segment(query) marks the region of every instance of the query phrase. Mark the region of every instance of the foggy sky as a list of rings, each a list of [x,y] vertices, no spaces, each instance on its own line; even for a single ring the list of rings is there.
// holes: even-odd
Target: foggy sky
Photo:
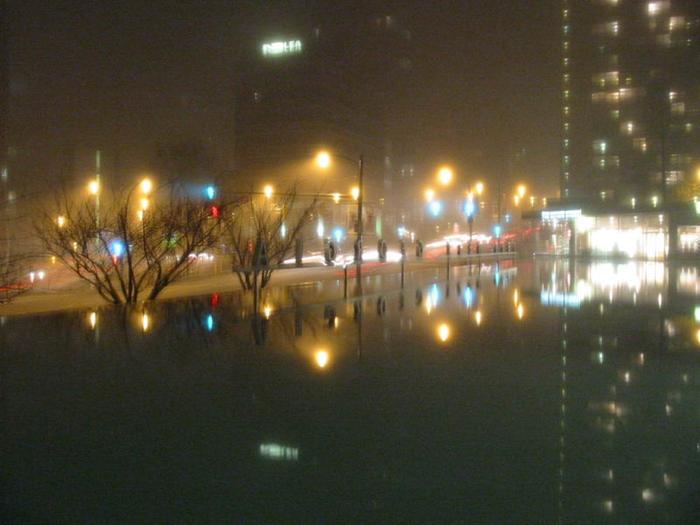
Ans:
[[[219,169],[227,167],[233,130],[233,87],[236,77],[236,64],[254,21],[273,12],[283,16],[304,16],[304,7],[318,6],[331,17],[355,17],[357,2],[275,2],[127,0],[100,1],[34,0],[8,0],[10,21],[11,109],[11,142],[21,149],[32,170],[46,175],[57,168],[61,149],[118,151],[130,170],[146,166],[156,143],[181,138],[201,138],[216,152]],[[529,151],[528,175],[554,192],[558,170],[559,136],[559,45],[557,0],[500,0],[420,2],[373,2],[364,5],[399,16],[413,31],[416,46],[415,79],[419,94],[414,129],[423,157],[453,161],[496,171],[500,157],[524,147]]]

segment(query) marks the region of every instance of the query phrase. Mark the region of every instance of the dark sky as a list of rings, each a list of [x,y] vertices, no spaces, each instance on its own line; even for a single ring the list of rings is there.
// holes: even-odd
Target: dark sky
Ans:
[[[255,18],[282,4],[269,2],[129,0],[80,1],[9,0],[14,141],[37,171],[57,170],[57,153],[68,146],[86,152],[98,146],[121,151],[130,170],[146,164],[157,142],[197,136],[215,146],[221,166],[225,168],[227,145],[231,142],[233,88],[236,59]],[[395,13],[412,27],[417,47],[416,80],[420,92],[415,130],[425,157],[496,167],[505,152],[525,147],[529,151],[528,175],[553,188],[556,181],[559,149],[558,82],[559,41],[557,0],[490,0],[449,2],[420,1],[366,4]],[[359,2],[303,2],[325,8],[332,16],[353,17]]]

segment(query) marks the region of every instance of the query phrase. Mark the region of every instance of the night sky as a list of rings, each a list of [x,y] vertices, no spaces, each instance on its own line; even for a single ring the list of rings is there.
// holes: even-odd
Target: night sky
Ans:
[[[147,166],[156,143],[191,138],[201,139],[213,149],[219,170],[228,167],[233,126],[233,87],[236,77],[236,62],[256,20],[272,13],[293,18],[316,6],[330,17],[356,17],[358,2],[245,2],[213,0],[179,2],[159,0],[66,1],[9,0],[11,87],[11,139],[24,155],[30,177],[53,175],[66,148],[85,153],[97,147],[119,152],[126,171]],[[502,168],[504,155],[526,147],[528,156],[524,165],[531,183],[554,192],[557,178],[559,142],[559,3],[555,0],[484,0],[472,2],[373,2],[363,7],[396,15],[412,29],[418,53],[415,63],[415,80],[419,94],[415,129],[422,156],[480,167],[487,176]]]

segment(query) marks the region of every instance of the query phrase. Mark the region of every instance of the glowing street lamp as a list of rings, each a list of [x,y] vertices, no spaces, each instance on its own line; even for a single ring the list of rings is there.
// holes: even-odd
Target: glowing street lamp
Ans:
[[[450,185],[452,182],[454,177],[454,173],[452,169],[448,167],[442,167],[438,172],[438,180],[441,185],[446,186]]]
[[[335,204],[336,202],[336,204],[340,202],[341,197],[340,193],[336,193],[338,192],[334,193],[333,192],[332,197]]]
[[[94,179],[95,180],[91,180],[88,184],[88,190],[91,195],[95,195],[96,197],[99,193],[100,189],[100,184],[98,180]]]
[[[435,197],[435,191],[431,188],[427,188],[424,193],[426,201],[429,203],[433,201]]]
[[[351,195],[354,200],[358,200],[360,196],[360,190],[358,186],[355,186],[351,188]]]
[[[315,161],[318,167],[322,169],[326,169],[330,167],[332,159],[330,154],[326,151],[320,151],[316,156]]]
[[[65,216],[59,215],[56,220],[57,225],[59,228],[63,228],[64,227],[66,223],[66,219]]]
[[[144,197],[140,199],[140,208],[142,211],[146,211],[148,208],[150,204],[150,201],[148,197]]]
[[[140,183],[139,187],[142,194],[147,195],[151,193],[153,189],[153,185],[152,181],[148,178],[144,178]]]
[[[475,190],[477,195],[480,196],[483,194],[485,187],[483,183],[481,182],[477,182],[475,185]]]
[[[272,197],[273,193],[273,189],[272,185],[268,185],[270,184],[264,186],[263,191],[264,196],[269,199],[270,198]]]
[[[521,200],[526,195],[527,189],[525,185],[524,184],[520,184],[517,188],[517,194]]]

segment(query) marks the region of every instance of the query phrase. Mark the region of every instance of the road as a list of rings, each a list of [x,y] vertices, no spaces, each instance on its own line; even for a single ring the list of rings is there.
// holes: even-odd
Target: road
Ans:
[[[48,274],[46,278],[31,291],[8,304],[0,305],[0,316],[39,314],[71,309],[97,307],[106,303],[90,286],[74,277],[65,268]],[[188,276],[164,289],[158,300],[236,291],[241,289],[238,279],[232,272],[226,270],[225,265],[206,262],[198,266]],[[311,265],[301,268],[289,267],[278,270],[273,273],[269,286],[285,286],[332,280],[343,280],[344,274],[342,267],[330,267],[318,265]],[[406,261],[405,268],[406,273],[433,268],[447,268],[447,258],[443,255],[411,260]],[[375,261],[369,261],[362,264],[362,276],[394,274],[401,272],[401,264],[394,262],[383,263]],[[451,256],[450,266],[467,264],[470,260],[475,263],[515,258],[515,253]],[[348,267],[348,279],[355,279],[355,267]]]

